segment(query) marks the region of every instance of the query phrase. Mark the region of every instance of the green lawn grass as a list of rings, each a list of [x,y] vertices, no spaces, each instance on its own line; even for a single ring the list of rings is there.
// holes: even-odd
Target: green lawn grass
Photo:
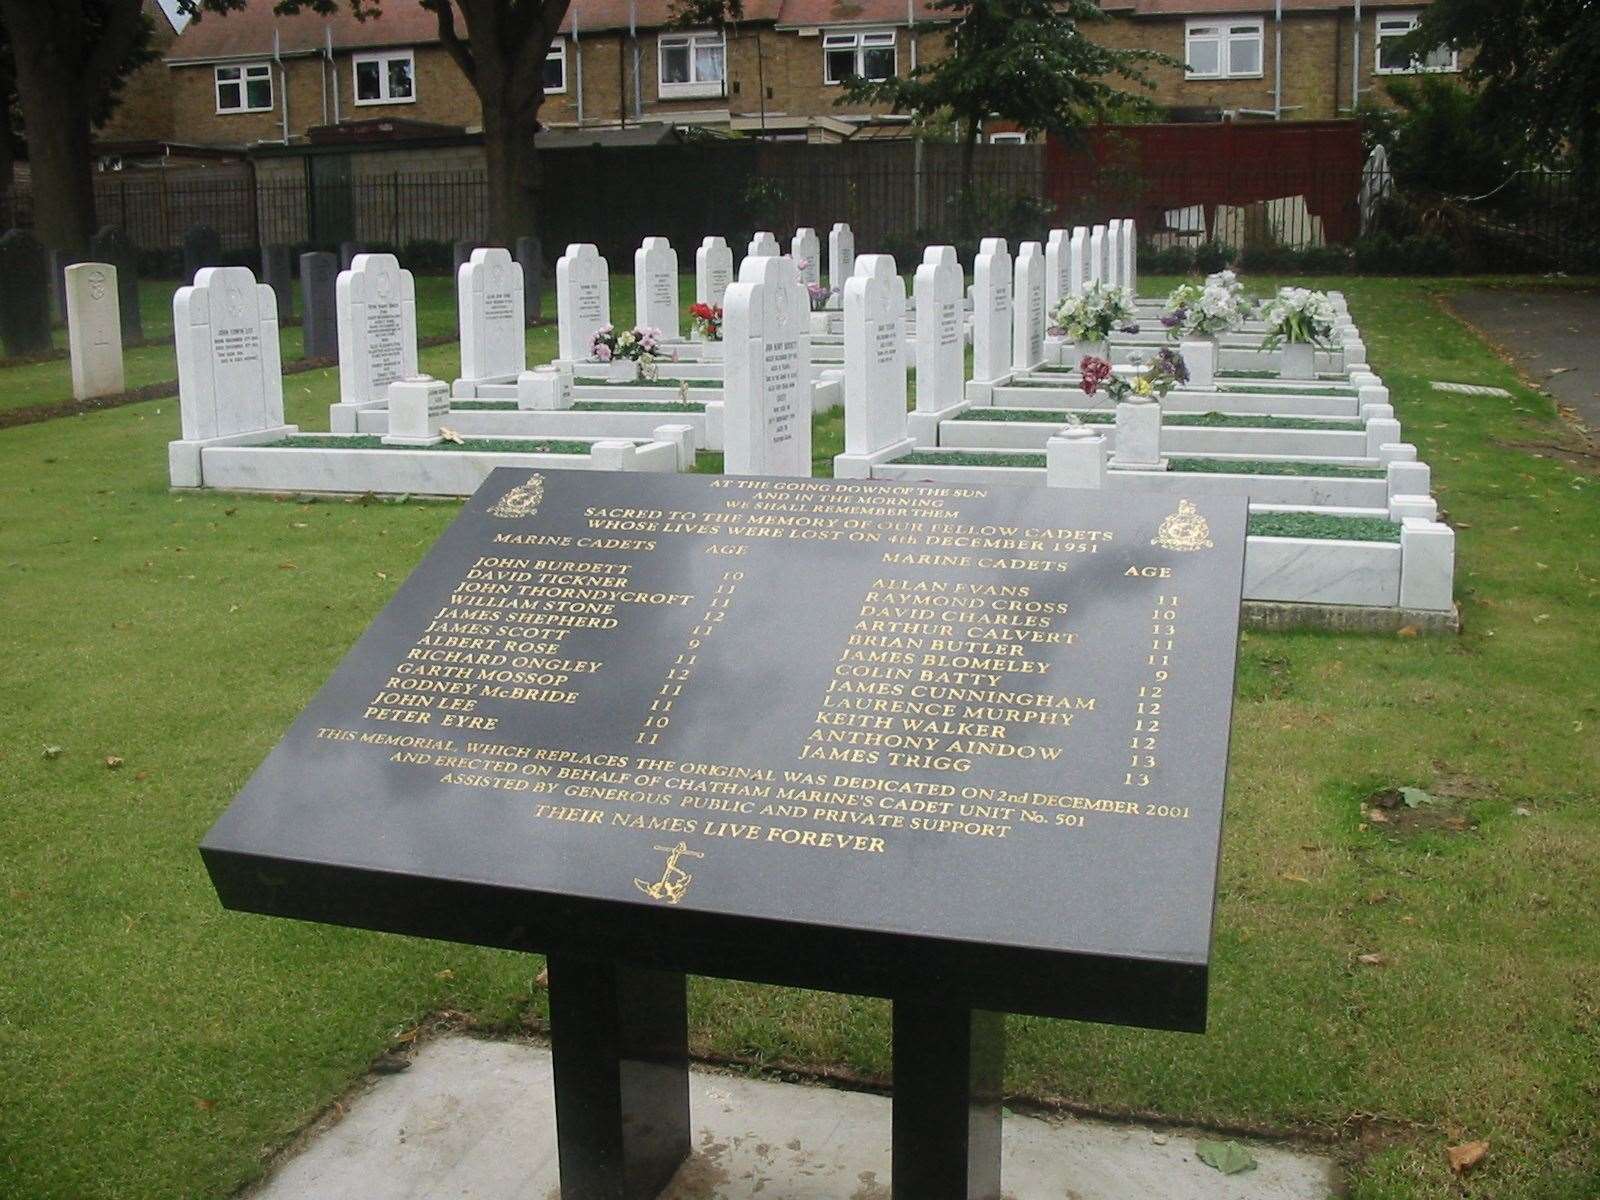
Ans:
[[[1349,1166],[1351,1200],[1592,1200],[1600,1191],[1600,837],[1595,630],[1600,623],[1600,483],[1551,454],[1516,447],[1558,439],[1553,408],[1428,299],[1452,281],[1343,279],[1341,285],[1460,538],[1456,584],[1466,627],[1457,639],[1246,633],[1242,642],[1207,1036],[1167,1034],[1028,1018],[1011,1019],[1008,1085],[1016,1095],[1216,1126],[1253,1126],[1326,1138]],[[399,1032],[443,1008],[491,1029],[543,1018],[537,958],[227,913],[219,908],[194,849],[200,837],[458,509],[454,503],[295,502],[167,491],[165,442],[178,434],[177,402],[168,399],[0,431],[0,590],[8,652],[0,712],[0,1197],[225,1197],[262,1172],[263,1158],[339,1094]],[[699,979],[690,990],[695,1050],[759,1064],[888,1073],[888,1006],[876,1000]],[[1361,797],[1395,783],[1430,788],[1440,817],[1408,833],[1363,824]],[[289,420],[323,431],[337,373],[322,369],[285,380]],[[1491,1141],[1488,1161],[1462,1182],[1450,1176],[1443,1147],[1469,1137]],[[1430,377],[1509,386],[1511,400],[1432,393]],[[819,474],[842,443],[839,413],[818,418],[813,442]],[[457,352],[452,345],[423,351],[423,369],[449,379]],[[632,315],[626,280],[616,280],[618,324]],[[528,340],[547,359],[554,331],[537,329]]]

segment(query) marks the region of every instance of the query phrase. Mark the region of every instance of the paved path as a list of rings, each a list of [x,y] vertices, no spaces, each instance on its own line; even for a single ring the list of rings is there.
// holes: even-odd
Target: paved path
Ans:
[[[559,1200],[550,1057],[543,1046],[449,1036],[423,1046],[409,1071],[383,1078],[352,1102],[347,1115],[311,1140],[302,1153],[282,1164],[254,1194],[258,1200],[444,1200]],[[890,1102],[884,1097],[829,1088],[758,1081],[695,1070],[691,1078],[693,1153],[661,1200],[888,1200]],[[1003,1187],[1010,1200],[1329,1200],[1334,1171],[1328,1158],[1252,1142],[1258,1169],[1226,1177],[1195,1159],[1194,1138],[1182,1132],[1082,1121],[1009,1116],[1004,1123]]]
[[[1465,291],[1452,295],[1451,305],[1513,358],[1523,373],[1574,411],[1589,430],[1600,433],[1600,292],[1550,289],[1515,290],[1494,288]]]

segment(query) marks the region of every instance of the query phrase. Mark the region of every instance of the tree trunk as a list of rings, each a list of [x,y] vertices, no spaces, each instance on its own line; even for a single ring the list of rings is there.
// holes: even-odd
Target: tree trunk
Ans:
[[[95,203],[91,157],[90,98],[94,90],[74,68],[81,62],[81,48],[56,44],[64,32],[51,20],[33,9],[33,0],[0,0],[0,14],[5,20],[12,45],[31,173],[36,235],[47,247],[77,253],[84,252],[95,229]]]
[[[540,170],[534,140],[538,127],[536,107],[531,114],[509,111],[510,107],[492,104],[486,96],[483,100],[484,140],[489,198],[489,233],[492,241],[513,248],[519,236],[537,236]]]
[[[966,119],[961,147],[960,168],[960,216],[963,229],[968,237],[981,238],[985,231],[979,228],[978,200],[974,190],[975,152],[981,126],[981,117],[974,115]]]

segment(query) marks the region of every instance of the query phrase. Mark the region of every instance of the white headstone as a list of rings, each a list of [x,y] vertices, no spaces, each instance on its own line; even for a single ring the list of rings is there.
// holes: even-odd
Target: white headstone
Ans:
[[[276,297],[269,286],[258,285],[252,272],[244,267],[211,267],[198,270],[193,285],[176,290],[173,305],[183,439],[198,440],[259,431],[283,426],[283,398]]]
[[[845,456],[868,456],[891,450],[905,452],[911,448],[907,434],[907,392],[904,325],[906,306],[905,287],[891,255],[875,254],[858,257],[854,275],[846,282],[844,302],[845,404]]]
[[[1121,286],[1121,271],[1123,263],[1120,245],[1122,233],[1120,219],[1108,222],[1104,243],[1106,258],[1106,273],[1104,277],[1111,286]]]
[[[829,233],[828,246],[828,284],[832,292],[828,303],[829,307],[837,308],[842,305],[842,290],[846,281],[853,274],[855,257],[855,241],[853,232],[848,224],[840,222],[833,225]]]
[[[1046,306],[1049,313],[1054,313],[1063,298],[1071,294],[1069,266],[1071,232],[1064,229],[1053,229],[1049,233],[1045,249],[1046,290]]]
[[[916,315],[915,363],[917,372],[917,412],[935,414],[958,404],[963,398],[964,352],[963,321],[963,274],[954,246],[927,247],[922,263],[915,272],[913,289]]]
[[[974,300],[973,379],[980,382],[991,382],[1009,374],[1012,345],[1012,263],[1004,238],[985,238],[975,259],[973,294]]]
[[[774,234],[769,231],[757,231],[747,246],[747,257],[753,258],[776,257],[781,255],[781,248]]]
[[[667,237],[645,237],[634,257],[636,324],[660,330],[664,339],[675,340],[680,336],[678,273],[678,258]]]
[[[1123,218],[1121,246],[1125,259],[1121,276],[1122,285],[1128,289],[1131,295],[1137,297],[1137,234],[1133,218]]]
[[[349,269],[339,272],[336,287],[341,402],[348,404],[384,401],[390,382],[418,374],[414,279],[410,271],[401,268],[394,254],[356,254]]]
[[[558,333],[558,359],[578,361],[589,359],[593,335],[603,326],[610,324],[609,276],[607,263],[598,253],[596,246],[590,243],[568,244],[565,254],[558,259],[556,270]]]
[[[811,425],[809,343],[809,298],[790,258],[769,256],[742,263],[739,281],[730,286],[725,297],[724,352],[725,363],[724,412],[725,473],[732,475],[769,475],[809,477],[811,473]]]
[[[441,442],[441,424],[450,407],[450,391],[443,382],[425,374],[391,382],[388,389],[388,429],[382,439],[384,444],[402,446],[429,446]]]
[[[815,228],[803,227],[797,230],[791,242],[791,256],[795,259],[803,284],[820,284],[822,280],[822,265],[820,261],[820,243]]]
[[[116,268],[108,263],[86,262],[68,266],[64,273],[66,309],[73,397],[79,400],[120,393],[125,390],[120,311]]]
[[[718,307],[722,306],[727,288],[733,281],[733,264],[732,253],[724,238],[717,236],[706,236],[696,252],[696,302]]]
[[[1012,366],[1017,371],[1030,370],[1042,364],[1044,357],[1044,333],[1046,326],[1045,293],[1045,264],[1043,252],[1038,241],[1028,241],[1021,245],[1014,264]]]
[[[512,382],[526,366],[523,269],[505,248],[476,248],[458,270],[457,283],[461,336],[461,375],[464,382]]]
[[[1089,240],[1090,259],[1089,266],[1089,280],[1105,282],[1107,278],[1106,273],[1106,228],[1102,225],[1096,225],[1091,230]]]
[[[1069,295],[1076,296],[1082,295],[1089,280],[1089,231],[1083,227],[1076,227],[1072,233],[1069,245],[1068,259]]]

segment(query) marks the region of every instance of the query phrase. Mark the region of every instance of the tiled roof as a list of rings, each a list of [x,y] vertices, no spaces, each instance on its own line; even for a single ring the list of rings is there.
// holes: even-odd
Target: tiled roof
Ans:
[[[275,15],[272,0],[250,0],[246,7],[223,16],[213,13],[191,20],[166,53],[168,62],[204,61],[271,54],[275,29],[282,53],[300,53],[322,49],[328,36],[336,50],[432,44],[437,41],[437,19],[416,0],[382,0],[381,17],[358,21],[343,2],[330,17],[307,11],[291,15]],[[910,12],[918,22],[948,19],[926,0],[744,0],[744,21],[770,22],[784,28],[857,24],[904,25]],[[650,29],[673,25],[676,0],[573,0],[561,28],[564,33],[637,28]],[[1145,17],[1273,13],[1277,0],[1102,0],[1102,6],[1109,14]],[[1354,0],[1281,0],[1286,12],[1350,10]],[[1430,0],[1363,0],[1366,8],[1415,7]]]
[[[245,8],[222,15],[211,13],[190,21],[166,53],[167,62],[202,61],[270,54],[274,47],[273,34],[276,29],[281,50],[290,53],[320,50],[329,34],[336,51],[385,46],[428,44],[437,41],[437,19],[415,0],[383,0],[381,17],[360,22],[342,2],[336,12],[326,17],[308,10],[287,16],[273,13],[273,0],[251,0]]]

